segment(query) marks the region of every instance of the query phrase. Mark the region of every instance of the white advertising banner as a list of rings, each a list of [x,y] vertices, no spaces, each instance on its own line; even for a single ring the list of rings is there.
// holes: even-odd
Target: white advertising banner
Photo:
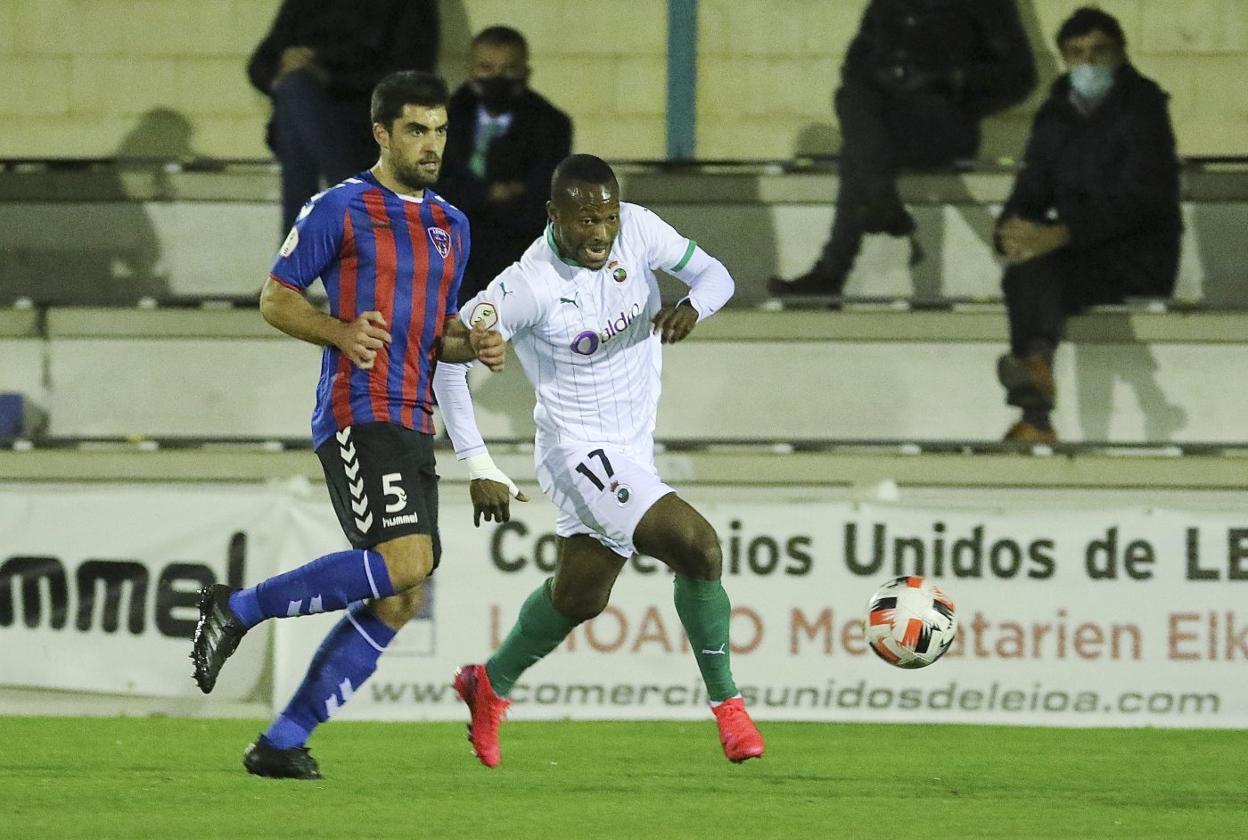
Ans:
[[[278,537],[291,529],[285,519],[291,504],[288,492],[259,486],[49,485],[0,484],[0,685],[167,697],[200,695],[191,678],[190,640],[197,615],[195,591],[215,581],[249,585],[272,574]],[[234,657],[212,696],[236,699],[252,695],[264,674],[267,630]]]
[[[722,492],[703,489],[688,496],[717,528],[724,548],[724,580],[733,604],[732,665],[739,687],[760,720],[918,721],[1089,726],[1246,727],[1248,714],[1248,515],[1136,508],[1015,513],[995,508],[943,508],[808,501],[774,490]],[[373,678],[340,710],[342,717],[380,719],[463,719],[449,682],[456,665],[485,659],[507,633],[524,598],[554,569],[553,508],[543,499],[513,506],[512,522],[472,529],[470,509],[458,492],[444,494],[440,516],[445,549],[423,615],[398,635]],[[556,652],[527,671],[513,693],[512,719],[701,718],[707,714],[700,679],[671,601],[671,575],[651,558],[635,558],[624,568],[605,613],[577,629]],[[924,574],[937,580],[956,602],[960,631],[951,652],[930,668],[907,672],[887,665],[866,648],[861,629],[867,599],[879,584],[901,574]],[[275,706],[282,708],[335,615],[277,621]],[[278,562],[288,569],[344,543],[327,502],[299,501]]]

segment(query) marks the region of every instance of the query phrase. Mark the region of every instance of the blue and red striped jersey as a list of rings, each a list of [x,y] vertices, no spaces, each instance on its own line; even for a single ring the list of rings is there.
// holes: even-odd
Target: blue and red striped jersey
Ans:
[[[345,426],[371,422],[388,422],[432,435],[432,375],[445,319],[457,315],[457,296],[470,248],[469,224],[464,214],[431,190],[425,188],[422,200],[401,196],[385,188],[367,170],[314,197],[306,205],[273,264],[270,277],[301,294],[319,277],[325,287],[332,315],[348,322],[369,309],[382,312],[393,341],[379,351],[372,370],[357,369],[336,347],[325,347],[312,422],[313,444],[318,447]]]

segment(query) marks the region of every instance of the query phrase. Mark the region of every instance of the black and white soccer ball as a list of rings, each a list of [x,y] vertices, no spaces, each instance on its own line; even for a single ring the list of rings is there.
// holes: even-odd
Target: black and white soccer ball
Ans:
[[[941,657],[948,649],[956,636],[957,624],[954,603],[938,586],[919,576],[902,576],[885,583],[870,597],[864,629],[870,647],[881,659],[897,667],[911,669],[926,667]]]

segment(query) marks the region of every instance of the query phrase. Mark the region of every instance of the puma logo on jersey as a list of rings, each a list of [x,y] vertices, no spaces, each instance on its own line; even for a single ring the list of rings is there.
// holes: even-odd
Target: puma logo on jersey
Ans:
[[[572,304],[579,309],[579,305],[574,298],[568,298],[560,297],[559,299],[561,303],[565,303]]]
[[[726,655],[726,643],[722,643],[719,648],[714,650],[702,649],[700,653],[707,655]]]

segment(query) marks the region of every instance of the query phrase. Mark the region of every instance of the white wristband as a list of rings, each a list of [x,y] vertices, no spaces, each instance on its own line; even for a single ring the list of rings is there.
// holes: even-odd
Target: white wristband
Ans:
[[[464,458],[464,462],[468,467],[471,480],[485,479],[503,484],[509,488],[509,492],[513,497],[518,496],[519,490],[513,481],[495,465],[487,451]]]

